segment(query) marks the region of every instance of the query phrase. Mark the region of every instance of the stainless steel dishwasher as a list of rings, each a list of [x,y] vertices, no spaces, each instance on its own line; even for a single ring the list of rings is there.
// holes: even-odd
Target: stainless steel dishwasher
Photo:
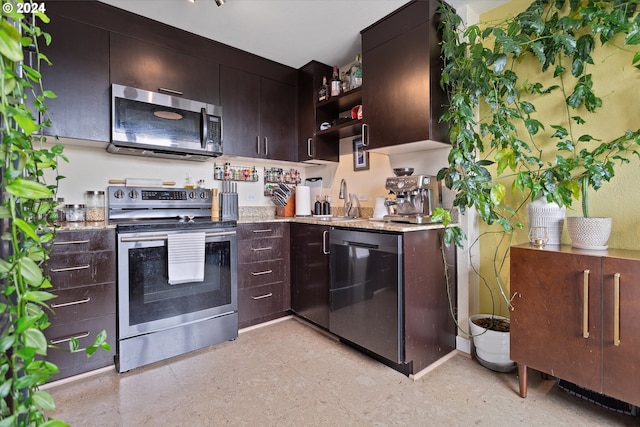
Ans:
[[[370,231],[332,228],[330,232],[330,313],[329,317],[330,331],[345,340],[397,364],[404,363],[403,327],[402,246],[403,235]]]

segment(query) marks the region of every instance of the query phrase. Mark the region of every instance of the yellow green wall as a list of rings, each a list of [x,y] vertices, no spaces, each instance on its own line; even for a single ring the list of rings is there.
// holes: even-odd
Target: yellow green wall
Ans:
[[[603,101],[603,107],[595,113],[581,112],[587,123],[578,134],[589,134],[604,141],[610,140],[620,135],[627,129],[640,129],[640,71],[631,65],[633,54],[640,50],[637,46],[623,50],[619,48],[622,44],[618,42],[617,47],[597,48],[594,57],[594,64],[587,70],[593,74],[594,90]],[[608,243],[609,247],[633,249],[640,249],[640,161],[635,157],[631,163],[617,168],[615,177],[597,192],[591,192],[589,198],[590,216],[609,216],[613,218],[612,233]],[[480,312],[492,312],[492,298],[498,305],[495,310],[500,314],[509,315],[506,305],[499,296],[493,272],[493,256],[496,250],[507,251],[509,242],[499,247],[496,236],[488,236],[480,239],[480,270],[482,275],[490,279],[491,292],[480,282]],[[528,0],[514,0],[481,16],[479,21],[484,22],[498,21],[524,10],[532,2]],[[542,123],[553,123],[557,116],[558,109],[563,108],[563,98],[559,96],[554,99],[547,99],[544,104],[536,104]],[[517,232],[513,244],[527,243],[527,222],[526,209],[522,209],[518,217],[526,228]],[[538,72],[525,62],[518,65],[518,73],[526,73],[527,67],[533,74]],[[568,210],[567,216],[581,215],[580,203],[576,203],[573,208]],[[508,259],[501,276],[508,286]],[[521,194],[509,195],[512,203],[522,202]],[[569,244],[565,226],[563,237],[563,243]],[[509,190],[512,181],[504,178],[503,182]],[[480,232],[491,231],[487,226],[481,224]]]

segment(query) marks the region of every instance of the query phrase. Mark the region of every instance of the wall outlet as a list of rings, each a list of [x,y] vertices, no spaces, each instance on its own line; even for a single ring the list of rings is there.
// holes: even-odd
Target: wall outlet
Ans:
[[[256,195],[251,193],[248,193],[247,196],[247,201],[256,201],[257,199]]]
[[[358,195],[359,200],[362,201],[367,201],[368,199],[368,195],[366,194],[360,194],[362,195]]]

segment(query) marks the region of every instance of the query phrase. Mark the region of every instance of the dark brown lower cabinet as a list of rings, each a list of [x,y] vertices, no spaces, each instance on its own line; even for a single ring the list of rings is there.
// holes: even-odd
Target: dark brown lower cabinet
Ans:
[[[102,229],[98,230],[58,231],[56,237],[48,265],[48,270],[53,287],[51,292],[58,296],[49,303],[54,313],[49,315],[51,326],[44,331],[45,336],[51,346],[48,351],[47,360],[57,365],[60,371],[50,379],[56,380],[108,366],[113,364],[116,336],[116,284],[115,229]],[[108,352],[100,349],[90,357],[86,356],[85,348],[94,342],[95,336],[104,330],[107,334],[107,341],[113,348]],[[73,353],[69,349],[69,341],[74,338],[78,339],[79,349]]]
[[[326,329],[329,329],[329,283],[330,279],[329,272],[329,226],[295,223],[291,223],[291,243],[292,247],[291,260],[292,277],[291,282],[291,302],[292,310],[298,315]]]
[[[264,222],[266,223],[247,223],[238,225],[238,303],[239,327],[243,328],[287,315],[290,305],[289,262],[289,223],[284,223]]]
[[[637,362],[640,349],[640,251],[619,250],[593,251],[574,249],[568,246],[552,247],[542,250],[521,246],[511,247],[511,293],[514,309],[511,313],[511,359],[518,363],[520,378],[520,396],[527,397],[527,367],[555,376],[590,390],[610,396],[633,405],[640,405],[640,366]]]

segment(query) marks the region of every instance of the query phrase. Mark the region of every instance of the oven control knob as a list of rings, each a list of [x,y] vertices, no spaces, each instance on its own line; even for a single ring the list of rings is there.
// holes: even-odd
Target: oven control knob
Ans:
[[[195,199],[196,197],[196,196],[195,192],[192,191],[188,193],[190,194],[188,195],[189,199]]]
[[[134,199],[138,198],[138,191],[136,190],[131,190],[129,193],[129,198]]]
[[[125,197],[125,194],[123,190],[119,189],[115,191],[114,194],[113,194],[116,199],[121,199]]]
[[[203,199],[207,199],[208,197],[208,196],[207,192],[201,192],[200,194],[200,198]]]

